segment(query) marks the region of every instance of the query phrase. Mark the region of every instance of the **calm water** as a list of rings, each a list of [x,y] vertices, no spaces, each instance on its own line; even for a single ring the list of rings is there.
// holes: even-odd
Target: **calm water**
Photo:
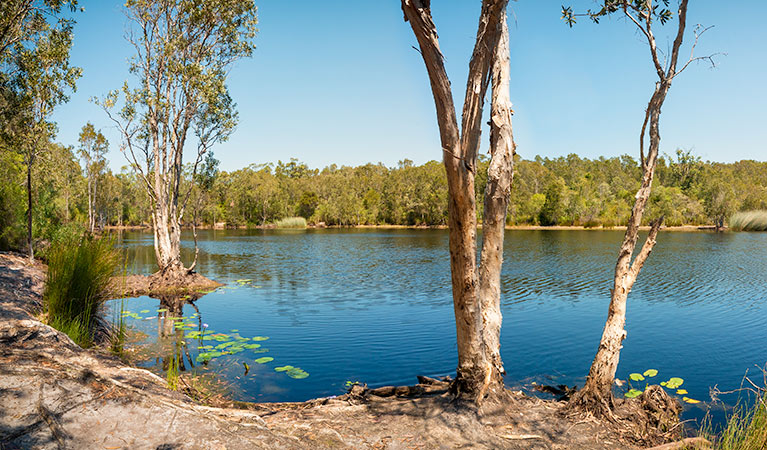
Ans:
[[[163,326],[157,315],[160,301],[146,297],[126,300],[124,307],[142,319],[128,318],[128,325],[147,334],[140,343],[146,356],[141,364],[159,372],[174,347],[186,354],[182,369],[221,372],[239,399],[261,401],[297,401],[343,393],[345,381],[362,381],[372,386],[415,383],[415,375],[443,375],[453,373],[457,359],[446,230],[381,230],[201,231],[199,272],[228,285],[195,301],[200,316],[190,304],[183,307],[187,322],[194,325],[185,331]],[[682,377],[689,397],[709,401],[709,388],[717,384],[722,391],[738,387],[747,369],[753,371],[767,363],[767,233],[663,233],[628,300],[627,335],[618,372],[620,379],[653,367],[661,371],[655,380]],[[607,310],[613,270],[622,231],[507,231],[502,286],[503,329],[501,339],[508,386],[523,386],[531,382],[582,384],[597,347]],[[219,345],[215,340],[182,339],[191,330],[199,330],[204,322],[210,331],[245,337],[264,336],[261,347],[215,358],[206,365],[196,362],[200,345]],[[151,233],[125,232],[119,242],[129,250],[129,271],[149,273],[155,270]],[[297,380],[273,368],[286,365],[298,366],[310,375]],[[193,246],[190,235],[184,235],[185,260],[191,261]],[[690,406],[686,417],[699,417],[705,405]],[[274,361],[257,365],[255,358],[270,356]],[[242,362],[247,362],[251,370],[245,375]]]

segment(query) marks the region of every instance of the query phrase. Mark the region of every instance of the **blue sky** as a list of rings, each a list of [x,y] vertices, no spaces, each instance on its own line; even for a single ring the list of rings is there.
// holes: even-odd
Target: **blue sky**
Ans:
[[[406,157],[418,163],[441,158],[436,118],[426,72],[409,25],[403,21],[399,0],[365,0],[351,4],[337,0],[319,1],[256,0],[259,8],[259,32],[253,57],[235,64],[228,83],[239,110],[240,124],[230,141],[213,149],[224,170],[233,170],[254,163],[284,161],[294,156],[314,167],[382,162],[390,167]],[[589,158],[638,153],[638,134],[646,104],[653,89],[654,75],[646,46],[630,22],[614,18],[595,25],[584,20],[570,30],[560,19],[561,2],[545,0],[521,0],[510,3],[511,57],[511,95],[515,111],[513,127],[519,154],[526,159],[537,155],[553,157],[575,153]],[[691,0],[683,58],[689,55],[693,24],[715,25],[700,41],[695,54],[727,53],[717,58],[718,67],[692,66],[674,82],[661,117],[661,152],[673,153],[676,148],[690,149],[705,160],[730,162],[742,159],[767,160],[767,49],[767,30],[759,16],[760,2],[753,0],[729,3],[710,0]],[[72,63],[83,68],[83,77],[69,103],[59,107],[53,118],[59,125],[58,141],[75,146],[80,128],[89,120],[111,140],[110,166],[117,169],[126,163],[119,151],[119,136],[102,110],[88,101],[92,96],[102,96],[128,79],[127,60],[133,53],[123,37],[126,27],[121,1],[81,0],[86,12],[77,14]],[[456,101],[460,109],[477,23],[480,1],[432,0],[432,8]],[[671,30],[658,31],[660,48],[670,46]],[[576,10],[595,6],[592,0],[571,1]],[[483,149],[487,147],[488,132],[483,130]]]

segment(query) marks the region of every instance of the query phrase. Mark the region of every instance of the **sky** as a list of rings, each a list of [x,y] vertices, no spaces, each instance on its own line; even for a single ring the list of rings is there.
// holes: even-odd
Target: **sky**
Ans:
[[[436,116],[426,71],[410,26],[404,22],[399,0],[364,0],[352,3],[336,0],[257,0],[259,24],[254,57],[236,62],[227,81],[239,113],[239,125],[229,141],[213,148],[223,170],[235,170],[253,163],[287,161],[293,156],[313,167],[381,162],[390,167],[407,158],[418,164],[442,158]],[[596,25],[584,19],[570,29],[561,19],[561,1],[520,0],[510,2],[511,98],[514,105],[513,130],[521,158],[556,157],[573,153],[590,158],[628,154],[638,157],[638,137],[645,109],[656,80],[646,42],[633,24],[615,16]],[[700,38],[695,55],[717,54],[715,68],[702,64],[692,65],[674,81],[660,117],[661,153],[673,154],[677,148],[690,150],[704,160],[731,162],[743,159],[767,160],[767,48],[767,31],[760,14],[761,2],[750,0],[735,2],[690,0],[687,32],[680,61],[689,57],[695,23],[713,27]],[[128,162],[120,152],[120,136],[104,112],[89,100],[121,87],[124,81],[136,83],[126,68],[133,51],[124,38],[127,27],[122,1],[80,0],[86,11],[74,15],[77,21],[71,63],[84,69],[75,94],[53,114],[59,129],[57,141],[77,147],[78,132],[90,121],[110,140],[109,164],[115,171]],[[431,5],[457,108],[461,107],[481,1],[433,0]],[[669,26],[656,31],[659,49],[669,48],[674,32]],[[576,11],[596,6],[592,0],[573,0],[570,4]],[[482,147],[486,152],[489,133],[485,126]]]

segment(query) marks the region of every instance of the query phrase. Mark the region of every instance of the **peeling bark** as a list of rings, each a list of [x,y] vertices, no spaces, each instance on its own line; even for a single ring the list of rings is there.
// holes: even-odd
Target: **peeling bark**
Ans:
[[[483,319],[480,285],[476,256],[476,208],[474,183],[481,132],[481,119],[485,96],[490,80],[490,70],[497,55],[496,49],[502,34],[509,32],[500,23],[505,21],[506,0],[484,0],[482,5],[475,46],[470,63],[462,117],[462,133],[459,131],[450,83],[445,69],[436,31],[431,15],[429,2],[422,0],[402,0],[402,10],[416,37],[428,73],[436,108],[448,184],[449,202],[449,214],[448,219],[452,285],[458,352],[457,376],[452,386],[453,392],[462,397],[480,401],[490,385],[501,382],[502,365],[497,349],[493,350],[495,356],[489,357],[483,335],[486,321],[488,330],[500,325],[500,310],[488,311],[487,317]],[[488,268],[486,279],[488,290],[493,291],[493,280],[500,267],[500,256],[488,250],[487,260],[496,259],[498,269]],[[505,132],[497,132],[497,146],[507,145]],[[504,150],[494,150],[492,154],[497,155],[496,166],[501,166]],[[503,121],[511,117],[499,112],[497,116],[499,130],[503,127]],[[505,218],[505,205],[496,204],[494,192],[490,201],[491,210],[503,205]],[[495,246],[502,253],[502,245],[498,248],[498,241],[491,238],[488,242],[488,248]],[[497,193],[502,195],[505,183],[496,183]],[[502,85],[502,70],[498,69],[498,86]],[[510,121],[507,133],[510,141]],[[497,176],[504,176],[501,169]],[[507,55],[504,64],[509,65]],[[508,55],[508,45],[504,53]]]
[[[611,295],[607,318],[598,350],[592,364],[584,387],[573,396],[569,406],[587,410],[593,413],[611,418],[614,401],[612,388],[618,364],[623,341],[626,337],[625,327],[627,298],[645,262],[655,246],[658,233],[663,221],[663,216],[652,222],[648,237],[632,263],[632,256],[636,249],[641,221],[649,198],[658,156],[660,139],[659,124],[661,109],[676,72],[677,61],[686,23],[687,0],[682,0],[678,13],[679,23],[676,38],[674,42],[668,69],[664,71],[658,62],[655,39],[649,26],[644,30],[659,77],[647,108],[640,136],[640,162],[643,172],[642,179],[620,249],[615,269],[614,284]],[[646,158],[644,154],[643,141],[648,121],[649,123],[649,146]]]
[[[515,151],[511,122],[512,110],[509,90],[510,78],[510,62],[508,29],[505,11],[501,20],[501,35],[497,45],[492,70],[492,89],[490,127],[490,148],[491,158],[488,170],[488,179],[485,191],[482,235],[482,246],[479,273],[479,294],[482,319],[482,334],[484,349],[490,365],[490,376],[487,388],[493,390],[501,390],[503,386],[503,376],[505,372],[500,354],[500,334],[502,319],[500,307],[500,278],[503,260],[503,249],[506,218],[513,178],[513,158]]]

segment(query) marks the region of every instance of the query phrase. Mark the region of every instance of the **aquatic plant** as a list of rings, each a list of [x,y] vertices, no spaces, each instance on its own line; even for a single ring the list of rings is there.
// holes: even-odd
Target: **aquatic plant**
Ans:
[[[627,398],[635,398],[641,395],[646,390],[650,383],[646,383],[644,390],[631,386],[631,381],[639,382],[644,381],[648,378],[652,378],[658,375],[658,369],[649,369],[642,373],[633,373],[629,374],[629,385],[630,389],[623,395]],[[684,395],[689,393],[684,389],[678,389],[684,382],[683,378],[676,377],[672,377],[668,380],[658,384],[668,390],[674,391],[673,394],[679,395],[683,395],[682,400],[686,403],[693,404],[700,403],[700,401],[695,399],[690,398]]]
[[[739,231],[767,231],[767,211],[763,210],[753,210],[755,211],[740,212],[733,214],[729,222],[730,228]]]
[[[113,319],[109,337],[110,345],[110,352],[115,355],[122,358],[124,355],[124,347],[126,335],[126,331],[124,301],[122,301],[121,304],[120,314]]]
[[[289,229],[302,229],[306,228],[307,222],[305,218],[301,217],[289,217],[277,221],[274,225],[278,228]]]
[[[96,239],[89,235],[83,235],[79,237],[68,237],[53,243],[48,254],[49,267],[43,297],[43,308],[47,318],[48,324],[68,334],[79,345],[86,347],[91,345],[97,327],[105,328],[102,314],[103,304],[107,297],[110,280],[116,269],[118,260],[113,241],[106,238]]]

